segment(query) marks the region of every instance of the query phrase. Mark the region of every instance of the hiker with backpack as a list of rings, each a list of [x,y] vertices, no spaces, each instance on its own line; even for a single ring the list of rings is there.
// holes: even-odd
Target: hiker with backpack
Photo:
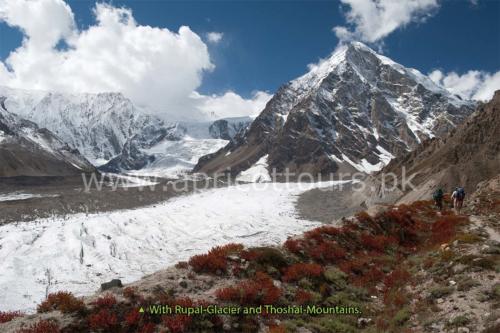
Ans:
[[[452,194],[453,203],[455,210],[457,214],[460,214],[461,208],[462,208],[465,197],[465,191],[463,187],[457,187],[453,193]]]
[[[443,203],[444,193],[442,189],[440,188],[438,188],[433,194],[433,199],[437,208],[441,211],[443,207]]]

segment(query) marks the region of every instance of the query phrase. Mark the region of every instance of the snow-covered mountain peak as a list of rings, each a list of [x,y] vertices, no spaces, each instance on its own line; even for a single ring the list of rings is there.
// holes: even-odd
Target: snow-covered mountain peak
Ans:
[[[296,79],[291,81],[288,85],[295,95],[300,98],[309,94],[311,90],[316,89],[331,75],[342,76],[346,75],[349,71],[353,71],[363,83],[366,83],[376,88],[379,87],[379,83],[389,76],[393,76],[397,75],[406,78],[405,85],[414,87],[416,90],[419,84],[431,92],[445,96],[456,106],[467,105],[471,105],[470,101],[463,100],[458,96],[452,94],[416,69],[412,68],[408,68],[377,52],[361,42],[354,41],[337,47],[330,57],[323,59],[316,64],[309,65],[309,72]]]
[[[327,76],[340,65],[344,62],[346,58],[347,46],[340,46],[337,50],[333,52],[331,56],[325,59],[320,60],[318,64],[309,64],[309,72],[291,82],[291,86],[297,88],[302,87],[306,87],[310,88],[317,84]]]
[[[244,170],[267,154],[269,166],[282,170],[325,172],[338,172],[344,170],[359,170],[371,172],[379,169],[393,157],[410,150],[425,139],[442,135],[461,122],[474,109],[474,102],[464,101],[437,85],[416,69],[408,68],[376,52],[362,43],[353,42],[338,47],[329,58],[309,67],[309,72],[281,87],[254,122],[244,137],[228,146],[216,154],[201,159],[195,170],[209,173],[230,169],[234,173]]]

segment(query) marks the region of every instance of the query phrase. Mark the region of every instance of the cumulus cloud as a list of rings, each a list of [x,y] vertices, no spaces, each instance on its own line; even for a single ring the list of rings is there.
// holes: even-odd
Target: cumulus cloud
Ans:
[[[210,32],[206,34],[208,42],[215,44],[219,43],[222,39],[223,37],[223,33],[219,32]]]
[[[61,0],[42,0],[36,1],[14,0],[0,0],[0,20],[5,22],[10,26],[20,28],[26,36],[29,47],[36,48],[50,48],[56,45],[59,40],[63,38],[68,38],[74,33],[74,19],[73,14],[69,6]]]
[[[449,91],[466,99],[472,99],[484,101],[490,100],[493,97],[494,91],[500,89],[500,71],[493,74],[476,70],[471,70],[461,75],[455,72],[444,73],[439,70],[435,70],[428,74],[429,76],[434,82],[443,86]]]
[[[177,118],[181,119],[200,118],[205,116],[204,109],[199,107],[199,99],[193,97],[196,90],[200,85],[204,74],[213,70],[215,66],[211,61],[207,46],[198,35],[185,25],[176,31],[143,25],[136,22],[130,9],[114,7],[108,4],[97,3],[94,9],[95,24],[82,31],[77,29],[71,8],[62,0],[0,0],[0,19],[12,27],[20,29],[24,35],[22,45],[10,53],[4,64],[0,60],[0,84],[17,88],[50,90],[74,93],[116,91],[122,92],[136,103],[170,119]],[[252,99],[247,101],[249,106],[248,113],[254,113]],[[56,46],[63,40],[68,47],[63,49]],[[205,96],[206,101],[214,98],[219,102],[219,97]],[[220,113],[227,113],[226,109]]]
[[[374,43],[381,40],[397,29],[403,27],[409,23],[423,21],[435,11],[438,7],[438,0],[410,0],[406,1],[394,0],[341,0],[341,2],[349,8],[345,14],[347,22],[353,29],[343,26],[337,26],[332,29],[341,41],[346,41],[355,39],[370,43]]]

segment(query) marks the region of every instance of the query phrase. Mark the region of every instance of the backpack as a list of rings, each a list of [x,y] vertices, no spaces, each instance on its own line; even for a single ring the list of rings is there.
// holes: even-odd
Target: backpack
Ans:
[[[456,196],[458,200],[464,200],[465,196],[465,192],[464,188],[460,187],[461,188],[458,188]]]
[[[438,200],[443,198],[443,193],[442,189],[439,189],[434,192],[433,197],[434,200]]]

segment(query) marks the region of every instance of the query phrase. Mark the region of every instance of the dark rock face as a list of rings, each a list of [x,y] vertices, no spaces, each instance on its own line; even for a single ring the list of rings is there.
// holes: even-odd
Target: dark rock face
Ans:
[[[114,279],[110,281],[102,284],[101,285],[101,291],[105,291],[110,289],[113,288],[121,288],[123,287],[122,283],[120,279]]]
[[[405,68],[382,56],[360,43],[353,43],[342,48],[303,76],[282,86],[247,131],[218,152],[200,159],[194,171],[207,173],[226,172],[236,174],[252,165],[264,155],[268,155],[268,166],[281,171],[288,169],[293,172],[334,173],[349,171],[369,172],[380,169],[393,157],[407,152],[426,139],[446,133],[464,120],[473,111],[474,103],[461,100],[436,85],[428,78],[415,70]]]

